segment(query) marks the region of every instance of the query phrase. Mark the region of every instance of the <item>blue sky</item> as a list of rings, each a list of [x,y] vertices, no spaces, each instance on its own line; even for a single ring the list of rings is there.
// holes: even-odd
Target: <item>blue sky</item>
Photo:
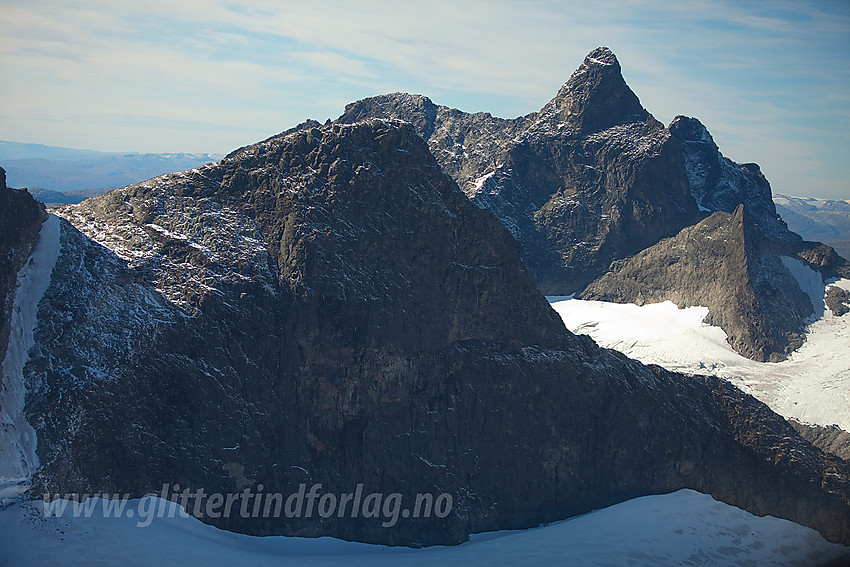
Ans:
[[[738,162],[759,162],[776,193],[850,199],[850,1],[773,2],[711,1],[588,2],[440,0],[432,2],[315,0],[311,2],[204,0],[88,1],[0,0],[0,139],[108,151],[171,152],[226,152],[275,134],[307,119],[337,118],[346,103],[383,92],[405,91],[425,94],[439,104],[511,118],[538,110],[553,96],[591,49],[606,44],[619,56],[625,78],[645,107],[666,124],[678,113],[698,117],[707,125],[724,154]]]

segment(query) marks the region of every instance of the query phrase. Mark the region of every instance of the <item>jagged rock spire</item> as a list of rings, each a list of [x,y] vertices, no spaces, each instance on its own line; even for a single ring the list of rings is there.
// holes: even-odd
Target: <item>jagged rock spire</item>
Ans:
[[[598,47],[589,53],[582,64],[572,75],[553,100],[542,111],[555,111],[564,122],[572,123],[581,131],[590,132],[603,129],[624,122],[645,120],[649,114],[641,105],[638,98],[623,79],[620,65],[614,53],[608,47]]]

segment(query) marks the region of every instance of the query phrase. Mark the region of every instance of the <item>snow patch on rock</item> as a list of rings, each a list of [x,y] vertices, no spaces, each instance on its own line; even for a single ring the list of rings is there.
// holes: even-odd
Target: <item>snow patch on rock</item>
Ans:
[[[823,300],[825,289],[824,281],[822,275],[808,266],[798,259],[786,256],[780,256],[780,260],[782,264],[791,274],[797,282],[803,292],[809,296],[814,312],[819,315],[823,306]]]

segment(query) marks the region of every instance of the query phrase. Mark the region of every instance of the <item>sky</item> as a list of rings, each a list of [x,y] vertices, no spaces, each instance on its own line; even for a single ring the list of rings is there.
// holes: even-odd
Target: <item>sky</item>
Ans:
[[[667,125],[678,114],[697,117],[707,126],[724,155],[738,162],[758,162],[777,194],[850,199],[850,1],[789,1],[691,0],[623,1],[381,0],[356,2],[349,0],[144,0],[0,0],[0,140],[109,151],[224,153],[261,140],[311,118],[322,121],[340,116],[346,103],[388,91],[426,94],[437,104],[509,118],[540,110],[594,47],[606,45],[617,54],[625,78],[646,109]]]

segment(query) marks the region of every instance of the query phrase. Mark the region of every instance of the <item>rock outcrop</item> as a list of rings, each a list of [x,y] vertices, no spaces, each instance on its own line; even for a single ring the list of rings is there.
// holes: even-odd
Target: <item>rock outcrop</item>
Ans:
[[[684,116],[676,116],[668,128],[672,135],[681,142],[687,175],[691,192],[700,208],[708,212],[721,211],[732,214],[742,204],[751,216],[766,230],[780,237],[791,238],[784,223],[779,220],[773,200],[770,185],[756,163],[738,164],[722,155],[708,130],[698,119]]]
[[[633,497],[690,487],[754,512],[788,518],[819,530],[829,540],[850,543],[850,466],[812,446],[764,405],[717,378],[688,377],[640,364],[568,332],[542,296],[520,260],[520,247],[497,219],[469,202],[409,124],[368,120],[350,125],[310,123],[230,155],[220,163],[126,187],[63,209],[62,246],[50,286],[40,304],[36,343],[26,367],[28,419],[38,433],[39,472],[34,492],[158,492],[164,483],[209,492],[296,492],[299,483],[322,483],[322,493],[350,493],[362,482],[366,492],[400,493],[411,503],[417,493],[451,494],[454,504],[447,518],[403,518],[387,528],[382,517],[205,517],[220,527],[256,534],[326,535],[397,545],[458,543],[473,531],[527,527],[581,513]],[[631,123],[624,128],[656,128],[655,124]],[[588,118],[581,127],[596,128],[598,119]]]
[[[8,188],[6,184],[6,172],[0,167],[0,365],[5,357],[10,331],[10,320],[16,282],[16,275],[38,242],[40,227],[46,216],[44,206],[37,202],[27,191]]]

